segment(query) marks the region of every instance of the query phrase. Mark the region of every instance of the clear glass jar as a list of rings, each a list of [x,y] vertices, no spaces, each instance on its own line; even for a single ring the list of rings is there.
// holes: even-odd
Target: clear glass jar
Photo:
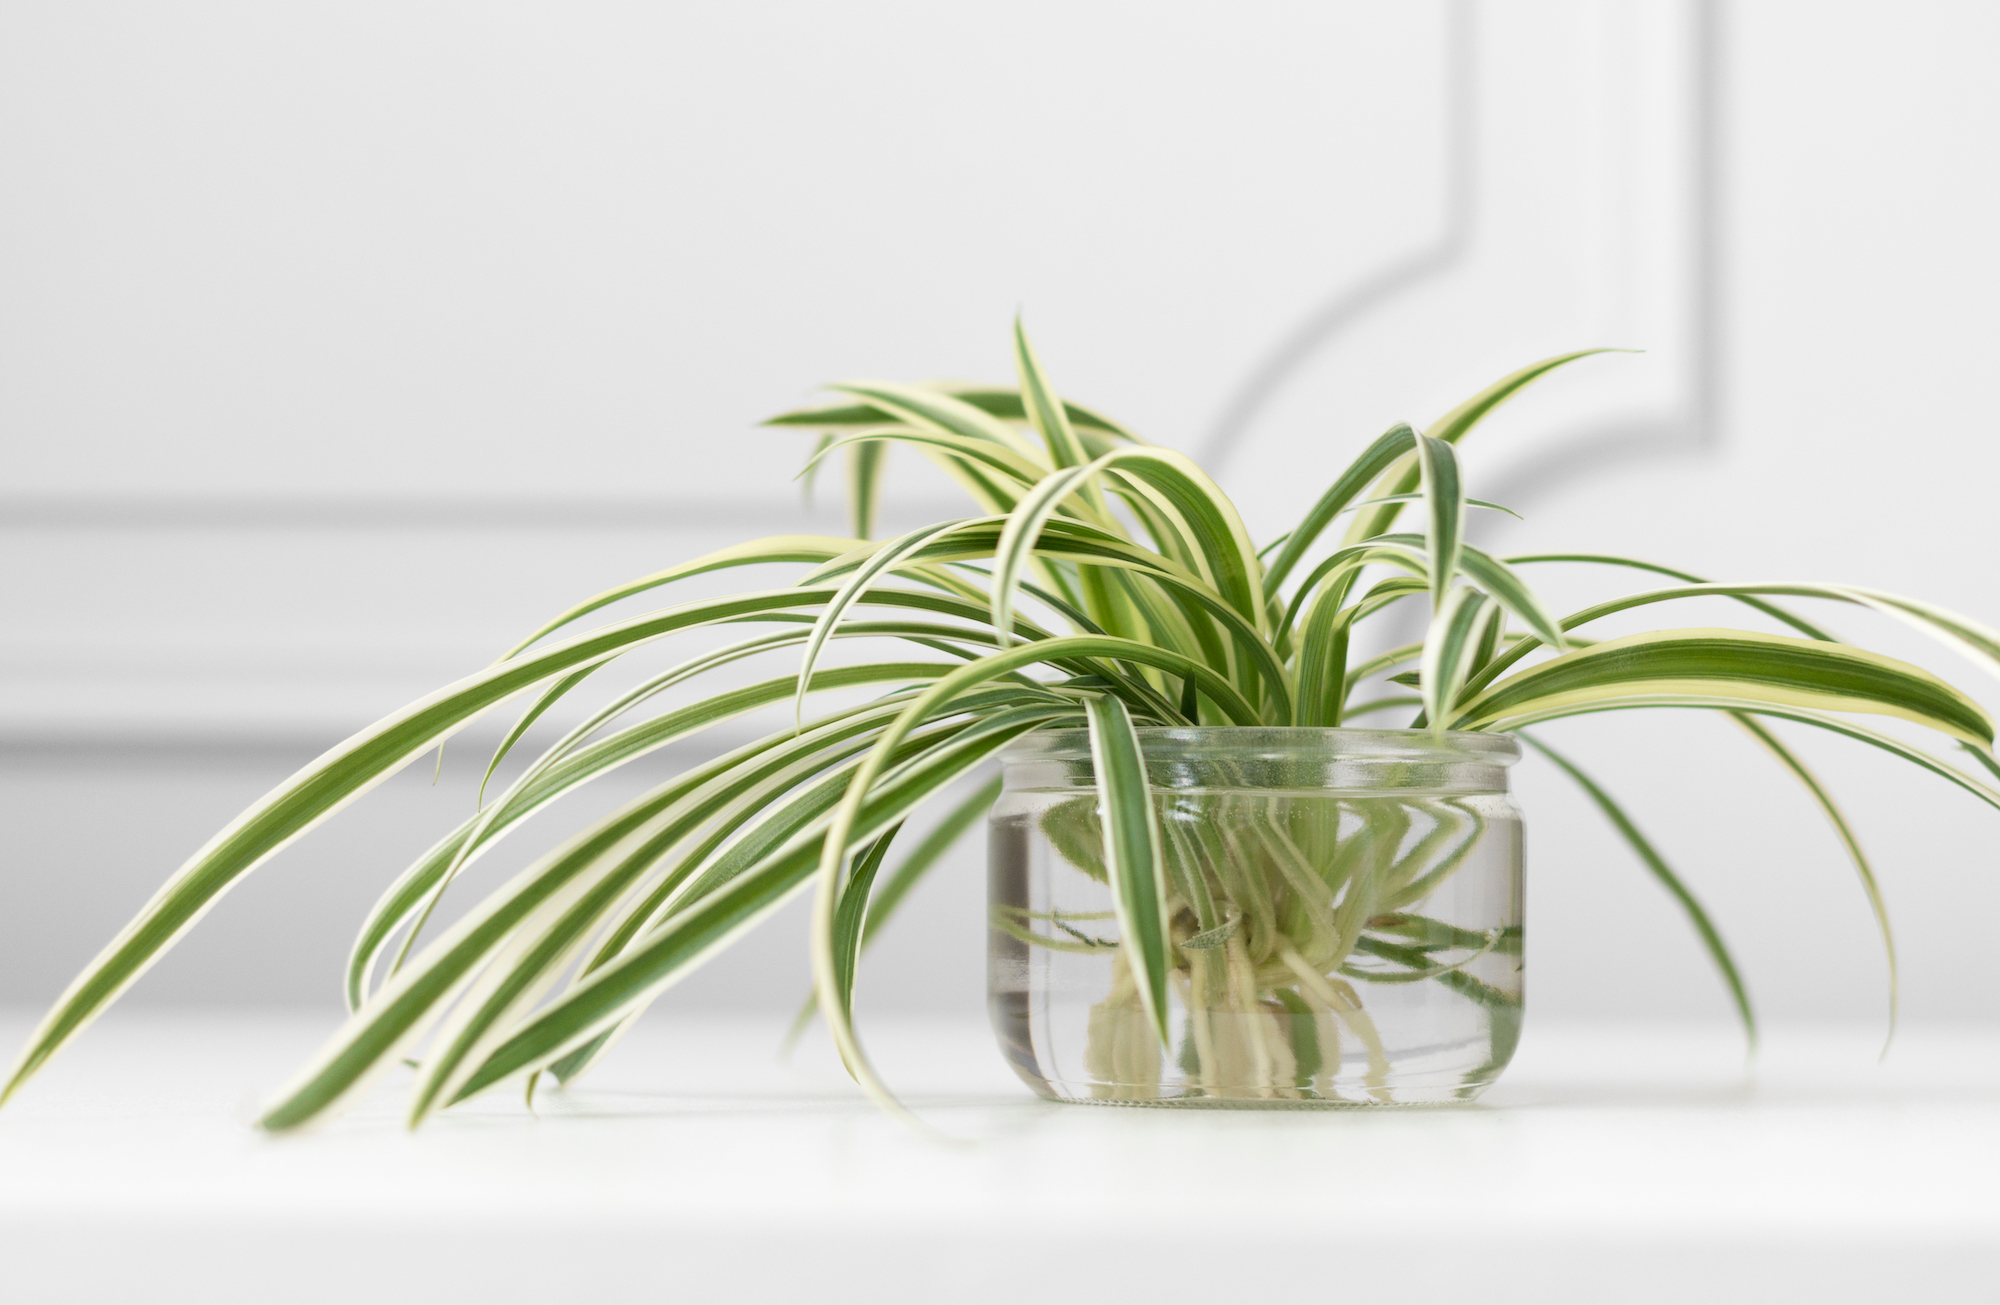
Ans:
[[[1122,947],[1105,870],[1088,735],[1081,730],[1034,734],[1003,754],[1004,790],[990,817],[989,1011],[1004,1052],[1024,1081],[1049,1099],[1127,1105],[1322,1107],[1468,1102],[1498,1077],[1517,1045],[1522,1009],[1522,828],[1505,776],[1521,749],[1509,736],[1400,730],[1226,727],[1140,729],[1168,866],[1175,967],[1171,975],[1170,1045],[1163,1046],[1145,1013]]]

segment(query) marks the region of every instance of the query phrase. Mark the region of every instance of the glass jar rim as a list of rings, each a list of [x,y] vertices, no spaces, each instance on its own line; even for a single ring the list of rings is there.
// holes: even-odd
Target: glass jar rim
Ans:
[[[1471,761],[1506,767],[1522,757],[1521,743],[1511,734],[1417,729],[1361,729],[1342,727],[1232,726],[1142,726],[1136,730],[1143,750],[1149,757],[1310,757],[1317,760],[1367,760],[1446,763]],[[1031,732],[1000,751],[1002,763],[1090,759],[1089,732],[1079,727]]]

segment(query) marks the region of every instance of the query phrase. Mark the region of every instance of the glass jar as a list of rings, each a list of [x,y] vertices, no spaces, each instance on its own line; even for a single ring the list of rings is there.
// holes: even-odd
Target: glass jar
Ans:
[[[1167,864],[1173,952],[1167,1046],[1146,1015],[1120,936],[1106,873],[1088,734],[1080,730],[1034,734],[1003,753],[1004,791],[990,815],[989,1010],[1005,1055],[1027,1084],[1049,1099],[1106,1104],[1302,1108],[1469,1102],[1498,1077],[1516,1048],[1522,1012],[1522,828],[1505,776],[1521,749],[1506,735],[1408,730],[1209,727],[1139,730]]]

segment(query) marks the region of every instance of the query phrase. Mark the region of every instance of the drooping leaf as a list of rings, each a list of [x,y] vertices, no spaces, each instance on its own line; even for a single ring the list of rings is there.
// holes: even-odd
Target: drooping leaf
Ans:
[[[1651,631],[1576,650],[1498,681],[1460,708],[1450,724],[1455,729],[1510,729],[1578,707],[1622,697],[1666,698],[1682,696],[1749,708],[1766,703],[1827,711],[1863,712],[1896,716],[1991,749],[1993,724],[1978,704],[1925,670],[1865,650],[1792,637],[1713,629]]]
[[[814,456],[816,461],[835,452],[876,445],[901,444],[913,446],[959,480],[986,512],[1006,512],[1022,491],[1038,482],[1047,470],[1030,455],[1015,452],[1012,448],[945,431],[891,426],[864,429],[841,436]]]
[[[1002,780],[997,776],[974,789],[943,817],[915,846],[874,894],[867,913],[860,945],[864,950],[871,945],[912,889],[974,825],[988,813],[1001,792]],[[817,1008],[810,994],[804,1001],[786,1038],[787,1047],[802,1032]]]
[[[829,388],[859,397],[911,426],[996,445],[1032,463],[1042,465],[1032,445],[1004,423],[953,395],[914,386],[878,381],[861,381],[836,384]]]
[[[1419,434],[1396,427],[1341,473],[1299,527],[1255,551],[1233,505],[1194,464],[1057,395],[1018,321],[1013,348],[1019,388],[857,382],[841,403],[776,419],[819,435],[812,467],[838,449],[861,472],[849,495],[861,535],[871,534],[881,460],[892,443],[916,449],[965,489],[983,515],[879,543],[811,536],[756,541],[604,591],[543,627],[494,667],[356,737],[224,832],[66,996],[23,1054],[16,1087],[245,870],[466,721],[520,694],[532,704],[505,737],[486,778],[552,706],[603,665],[685,631],[753,622],[780,627],[642,677],[589,713],[392,884],[366,925],[348,980],[356,1015],[272,1111],[272,1128],[319,1119],[407,1050],[420,1056],[411,1121],[510,1077],[552,1070],[567,1081],[599,1059],[670,984],[813,881],[821,886],[811,930],[816,996],[845,1062],[867,1091],[891,1104],[853,1029],[854,958],[918,876],[993,799],[977,790],[883,884],[885,837],[923,801],[1029,730],[1062,726],[1113,744],[1098,762],[1099,795],[1045,812],[1042,832],[1120,900],[1123,937],[1051,912],[995,920],[1001,932],[1078,955],[1114,949],[1130,987],[1114,1020],[1157,1061],[1172,966],[1227,967],[1232,998],[1274,1026],[1270,1086],[1307,1095],[1341,1063],[1341,1028],[1361,1040],[1372,1077],[1388,1072],[1385,1046],[1348,977],[1371,985],[1435,987],[1479,1004],[1490,1021],[1495,1069],[1520,1029],[1519,1002],[1469,972],[1481,956],[1519,953],[1518,930],[1469,931],[1423,914],[1423,900],[1462,865],[1486,832],[1478,811],[1444,800],[1433,822],[1365,817],[1360,831],[1158,819],[1134,731],[1145,725],[1329,725],[1412,698],[1356,693],[1382,677],[1420,687],[1432,728],[1501,729],[1595,711],[1671,708],[1727,711],[1775,742],[1763,721],[1788,719],[1884,749],[2000,807],[1990,721],[1969,698],[1918,669],[1846,646],[1771,600],[1805,597],[1870,607],[2000,671],[2000,635],[1963,617],[1879,591],[1824,585],[1712,585],[1671,569],[1593,554],[1542,554],[1514,561],[1607,563],[1673,577],[1677,588],[1618,597],[1557,622],[1511,566],[1463,542],[1466,495],[1453,447],[1488,411],[1571,354],[1514,373]],[[431,938],[422,917],[454,874],[564,795],[669,743],[806,691],[869,685],[886,696],[820,715],[706,761],[594,822]],[[1722,631],[1665,631],[1597,644],[1567,630],[1654,603],[1723,596],[1786,623],[1809,641]],[[809,568],[787,589],[652,612],[554,643],[558,631],[611,604],[702,573],[775,562]],[[802,646],[800,674],[661,710],[655,698],[749,656]],[[1972,774],[1837,713],[1891,714],[1945,731],[1976,759]],[[948,661],[820,668],[834,638],[900,638]],[[1430,594],[1436,619],[1426,643],[1381,649],[1363,625],[1415,594]],[[1679,882],[1603,791],[1583,782],[1670,892]],[[1720,938],[1682,887],[1683,904],[1749,1014]],[[1830,797],[1790,758],[1874,888],[1872,874]],[[1293,583],[1341,514],[1353,515],[1348,540]],[[400,936],[411,959],[371,991],[379,960]],[[1420,533],[1385,533],[1408,502],[1427,505]]]
[[[692,734],[783,700],[795,691],[795,677],[783,677],[729,691],[663,715],[578,751],[560,751],[523,777],[493,805],[470,818],[404,872],[372,909],[351,952],[347,973],[348,1009],[357,1009],[366,995],[367,978],[382,950],[399,929],[408,926],[412,941],[422,923],[410,924],[440,892],[452,874],[488,849],[508,828],[576,787]],[[950,668],[944,664],[876,663],[816,672],[811,681],[815,691],[934,679]],[[866,708],[856,708],[819,723],[823,727],[866,717]],[[586,733],[591,721],[572,733]],[[723,661],[713,655],[697,662]],[[698,768],[686,777],[698,777],[704,772]]]
[[[889,411],[864,403],[841,403],[793,410],[764,420],[764,426],[805,428],[824,431],[850,427],[879,425],[894,419]],[[1018,390],[964,383],[936,383],[927,387],[1002,420],[1028,421],[1025,405]],[[1072,427],[1099,439],[1107,437],[1138,443],[1145,442],[1130,430],[1102,414],[1068,399],[1062,404]],[[1103,449],[1089,450],[1091,457]]]
[[[874,882],[889,848],[901,826],[895,824],[879,836],[857,857],[835,909],[834,959],[839,998],[851,1017],[858,960]]]
[[[1623,809],[1600,785],[1562,754],[1532,735],[1522,731],[1518,737],[1550,760],[1589,797],[1658,882],[1666,889],[1689,919],[1730,994],[1750,1045],[1754,1048],[1757,1040],[1757,1027],[1748,991],[1736,962],[1705,908]]]
[[[803,838],[670,919],[659,930],[528,1019],[458,1091],[461,1098],[560,1057],[612,1025],[628,1010],[677,980],[741,932],[812,884],[812,872],[823,860],[820,837]],[[1005,731],[994,731],[976,748],[954,754],[928,767],[908,772],[893,788],[875,795],[855,811],[845,828],[856,841],[865,841],[908,813],[922,799],[975,766],[1040,721],[1025,718]],[[865,1074],[866,1064],[855,1041],[852,1050]],[[893,1103],[878,1082],[875,1091]]]
[[[1899,979],[1895,945],[1885,902],[1878,881],[1857,837],[1834,799],[1812,771],[1764,725],[1751,715],[1735,711],[1730,716],[1794,776],[1813,798],[1834,829],[1855,869],[1875,919],[1882,940],[1888,975],[1889,1022],[1884,1055],[1894,1035],[1899,1005]]]
[[[910,532],[868,555],[820,610],[803,650],[794,707],[796,720],[803,726],[805,705],[819,657],[851,609],[865,596],[876,581],[919,553],[933,541],[963,529],[966,523],[948,522]],[[1008,627],[1008,621],[997,619],[994,628],[1005,631]]]
[[[1658,574],[1693,584],[1701,585],[1710,583],[1698,575],[1640,560],[1615,555],[1570,553],[1520,555],[1505,560],[1511,566],[1547,563],[1577,563],[1612,566]],[[1744,593],[1733,593],[1728,596],[1768,615],[1791,627],[1807,637],[1837,642],[1836,638],[1819,627],[1778,606]]]
[[[1421,501],[1427,496],[1421,493],[1391,495],[1355,504],[1343,511],[1356,511],[1364,508],[1394,503],[1405,503]],[[1520,514],[1500,504],[1469,497],[1464,499],[1464,505],[1468,508],[1477,508],[1502,512],[1514,517],[1518,520],[1525,520]],[[1275,547],[1275,543],[1266,547]]]
[[[474,971],[524,925],[539,919],[563,929],[544,933],[542,945],[525,948],[482,1001],[456,1015],[456,1032],[428,1054],[412,1110],[413,1122],[462,1092],[512,1028],[502,1016],[522,1008],[539,980],[550,977],[564,950],[585,934],[592,919],[617,900],[623,885],[669,849],[680,835],[698,828],[711,799],[686,791],[683,782],[657,792],[600,822],[526,870],[442,935],[359,1012],[286,1089],[260,1122],[279,1131],[304,1124],[350,1099],[434,1018]],[[750,773],[717,775],[711,783],[739,784],[786,763],[782,753],[811,745],[794,739],[778,749],[757,751],[740,759]],[[757,873],[757,865],[694,897],[682,914],[695,914]],[[554,1010],[651,943],[642,943],[598,970],[547,1009]],[[948,750],[969,731],[957,725],[911,750],[918,755],[932,745]],[[779,904],[768,897],[738,904],[754,914]],[[831,784],[836,796],[858,763],[848,761]],[[961,772],[946,765],[930,774],[942,784]],[[788,888],[798,887],[808,861],[796,869]],[[926,788],[898,790],[906,803]],[[971,750],[978,761],[1012,735],[984,750]],[[783,857],[773,852],[757,864],[764,867]],[[787,847],[811,836],[812,822]],[[882,831],[863,822],[868,837]],[[681,965],[699,957],[679,955]],[[783,818],[783,807],[766,818]]]
[[[510,729],[497,747],[481,780],[477,797],[478,802],[483,805],[485,792],[494,774],[512,749],[538,719],[560,700],[601,667],[597,664],[593,664],[562,678],[547,689]]]
[[[602,592],[564,611],[503,654],[499,660],[509,660],[558,630],[590,614],[618,602],[683,579],[741,566],[804,562],[823,562],[846,554],[865,541],[824,536],[799,535],[770,537],[718,550],[689,562],[662,570]]]

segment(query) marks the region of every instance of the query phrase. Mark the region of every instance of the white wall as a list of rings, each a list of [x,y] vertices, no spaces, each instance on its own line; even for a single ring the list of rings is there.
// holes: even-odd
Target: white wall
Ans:
[[[1546,351],[1603,341],[1648,347],[1531,394],[1478,437],[1474,485],[1529,514],[1490,539],[1647,555],[1720,575],[1849,579],[1903,589],[2000,620],[2000,585],[1984,560],[1994,453],[1980,360],[1993,354],[1996,20],[1985,6],[1698,5],[893,6],[13,6],[0,20],[0,439],[5,439],[0,590],[0,1000],[44,1001],[201,838],[275,779],[366,719],[481,662],[570,598],[750,531],[796,528],[795,440],[750,425],[837,376],[1005,375],[1007,319],[1023,306],[1060,383],[1167,442],[1204,452],[1268,533],[1362,440]],[[1880,1013],[1882,966],[1864,905],[1823,822],[1751,749],[1709,722],[1660,716],[1568,722],[1547,733],[1596,765],[1714,905],[1770,1015]],[[373,892],[471,798],[451,772],[437,793],[409,774],[239,890],[134,999],[299,1001],[329,998],[341,952]],[[1557,778],[1527,762],[1518,776],[1531,821],[1534,1003],[1540,1011],[1720,1014],[1720,992],[1666,900]],[[1981,921],[2000,908],[1999,814],[1853,750],[1799,741],[1850,804],[1901,925],[1906,1010],[1919,1017],[1994,1013]],[[876,1001],[976,1007],[982,959],[976,854],[921,893],[873,972]],[[680,1001],[788,1006],[804,984],[796,917],[694,980]],[[894,487],[897,522],[951,510],[940,488],[911,473]],[[1582,600],[1602,578],[1549,576],[1552,590]]]

